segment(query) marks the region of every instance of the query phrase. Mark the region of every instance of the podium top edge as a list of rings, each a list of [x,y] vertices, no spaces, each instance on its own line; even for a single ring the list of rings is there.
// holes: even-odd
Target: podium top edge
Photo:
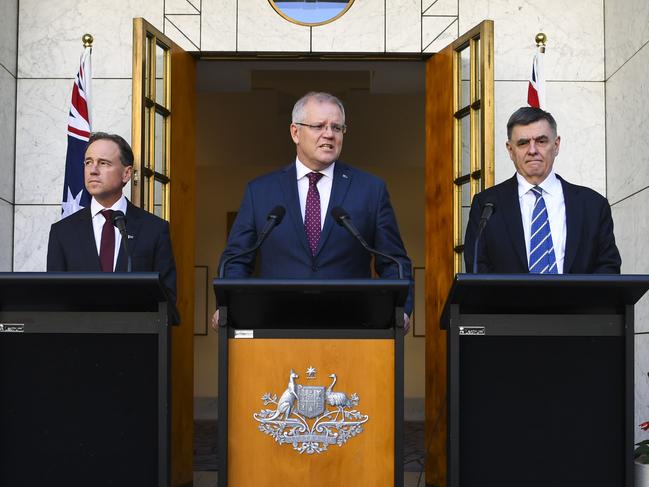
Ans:
[[[288,289],[301,289],[308,288],[331,289],[341,289],[363,287],[374,287],[388,289],[397,289],[406,288],[410,285],[408,279],[375,279],[371,278],[363,279],[271,279],[259,278],[225,279],[214,278],[213,283],[214,288],[227,288],[239,286],[253,288],[267,288],[274,287]]]
[[[100,283],[104,284],[109,283],[117,284],[126,283],[159,283],[159,274],[156,272],[134,272],[130,273],[122,272],[18,272],[0,272],[0,285],[7,283],[31,281],[31,282],[52,283],[66,282],[71,283]]]
[[[649,275],[641,274],[532,274],[491,274],[485,273],[479,274],[459,273],[455,275],[454,284],[471,285],[485,285],[483,284],[511,286],[512,285],[543,285],[543,284],[572,286],[573,285],[611,285],[628,286],[632,285],[649,288]]]

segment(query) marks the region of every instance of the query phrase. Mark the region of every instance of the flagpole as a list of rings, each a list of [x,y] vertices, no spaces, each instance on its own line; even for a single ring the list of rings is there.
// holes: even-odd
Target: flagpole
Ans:
[[[545,33],[540,32],[535,36],[535,40],[537,47],[537,54],[535,57],[535,61],[537,65],[538,87],[538,92],[540,108],[546,110],[546,85],[545,81],[544,58],[546,47],[547,37]]]

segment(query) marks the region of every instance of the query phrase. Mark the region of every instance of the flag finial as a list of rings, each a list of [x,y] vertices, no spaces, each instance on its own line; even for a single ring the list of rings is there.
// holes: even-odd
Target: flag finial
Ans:
[[[546,34],[541,32],[536,35],[535,40],[537,46],[545,46],[547,41],[547,37]]]
[[[92,35],[88,33],[87,33],[82,36],[82,40],[84,47],[92,47],[92,44],[94,39]]]

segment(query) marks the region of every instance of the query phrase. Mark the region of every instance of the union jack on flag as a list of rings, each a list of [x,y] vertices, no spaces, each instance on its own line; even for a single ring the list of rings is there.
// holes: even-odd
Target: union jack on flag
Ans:
[[[79,69],[73,85],[67,132],[68,143],[67,150],[65,174],[62,203],[62,219],[89,205],[90,197],[84,185],[84,155],[91,132],[90,84],[91,80],[91,47],[86,47],[81,56]]]
[[[532,71],[528,86],[528,93],[527,102],[529,106],[544,109],[546,105],[545,94],[545,80],[543,70],[543,59],[545,48],[545,46],[540,45],[537,52],[534,56],[533,60]]]

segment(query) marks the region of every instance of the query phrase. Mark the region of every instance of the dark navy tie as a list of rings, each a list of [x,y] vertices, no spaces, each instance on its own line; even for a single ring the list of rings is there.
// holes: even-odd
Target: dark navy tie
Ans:
[[[532,215],[530,246],[529,269],[530,273],[543,274],[557,274],[557,268],[553,244],[547,210],[542,193],[542,189],[536,186],[531,189],[536,199]]]

